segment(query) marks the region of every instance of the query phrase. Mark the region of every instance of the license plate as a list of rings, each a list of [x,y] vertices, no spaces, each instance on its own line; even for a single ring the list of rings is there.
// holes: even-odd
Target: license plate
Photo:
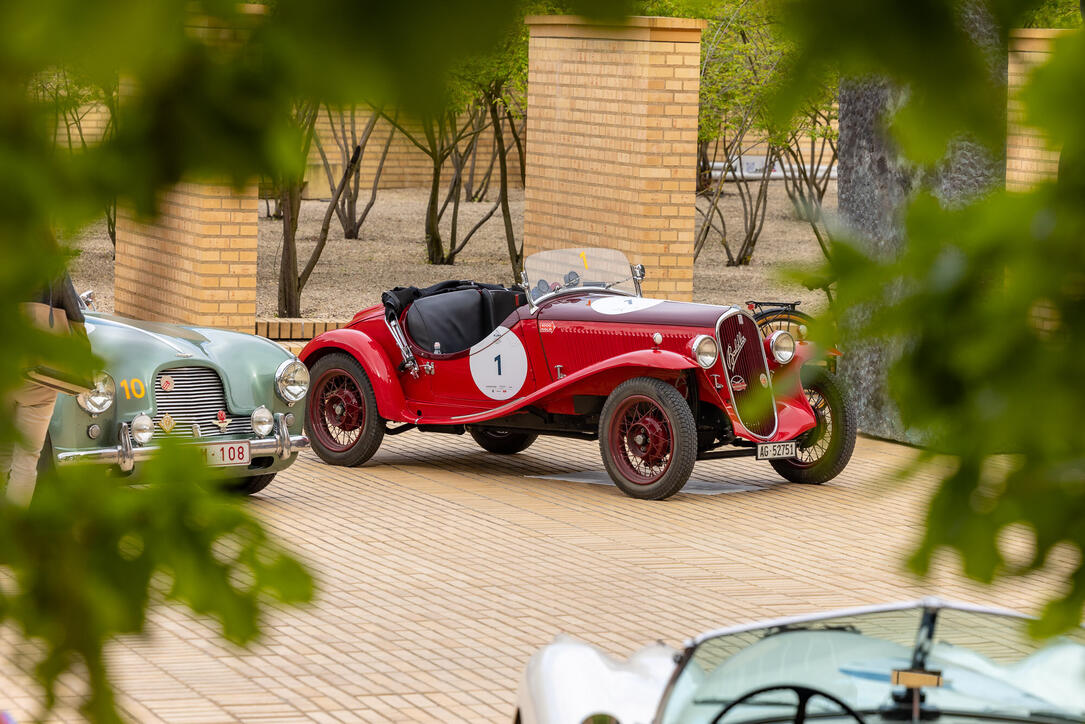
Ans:
[[[203,445],[201,448],[204,454],[206,464],[210,466],[228,466],[247,465],[251,462],[250,443],[246,441],[234,441]]]
[[[797,452],[796,441],[791,442],[773,443],[762,443],[757,445],[756,456],[757,460],[787,459],[796,457]]]

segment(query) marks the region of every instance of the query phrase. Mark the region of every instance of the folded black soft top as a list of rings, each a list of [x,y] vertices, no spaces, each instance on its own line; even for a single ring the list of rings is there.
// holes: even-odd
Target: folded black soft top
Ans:
[[[466,280],[449,280],[421,289],[413,286],[399,287],[383,292],[381,300],[385,308],[385,315],[389,320],[398,319],[412,302],[418,299],[448,292],[472,289],[506,290],[500,285],[482,283]]]

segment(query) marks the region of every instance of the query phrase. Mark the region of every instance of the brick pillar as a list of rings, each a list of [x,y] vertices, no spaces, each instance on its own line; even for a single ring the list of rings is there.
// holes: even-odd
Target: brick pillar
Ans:
[[[1056,178],[1060,154],[1056,151],[1051,150],[1045,137],[1038,130],[1025,126],[1022,106],[1017,97],[1030,71],[1050,58],[1054,39],[1069,31],[1046,29],[1019,29],[1011,32],[1009,40],[1009,64],[1008,68],[1009,92],[1006,186],[1011,191],[1027,190],[1038,182]]]
[[[705,21],[679,18],[636,17],[621,25],[599,23],[572,16],[537,16],[526,19],[530,30],[524,238],[525,253],[577,246],[597,246],[621,249],[633,263],[643,263],[646,267],[645,295],[681,300],[692,299],[700,43]]]
[[[239,193],[227,185],[191,182],[179,184],[164,194],[160,202],[160,216],[151,222],[137,220],[129,211],[118,209],[115,272],[115,311],[119,314],[140,319],[219,327],[252,333],[255,327],[256,297],[258,200],[256,184]]]

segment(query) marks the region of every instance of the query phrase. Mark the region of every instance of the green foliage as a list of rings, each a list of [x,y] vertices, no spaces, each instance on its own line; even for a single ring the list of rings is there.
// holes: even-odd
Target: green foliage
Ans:
[[[312,579],[299,562],[281,550],[237,500],[209,481],[196,451],[172,445],[141,470],[144,487],[132,488],[126,479],[113,477],[96,468],[74,468],[40,480],[32,507],[0,506],[0,565],[13,575],[0,594],[0,617],[15,622],[25,636],[44,643],[34,671],[45,688],[47,708],[53,706],[57,678],[75,665],[85,666],[91,687],[82,712],[97,722],[117,719],[103,647],[114,635],[142,633],[149,604],[164,599],[185,603],[193,612],[216,618],[226,639],[243,645],[257,636],[261,601],[270,595],[286,604],[308,601],[312,594]]]
[[[874,260],[843,242],[835,245],[832,268],[823,272],[839,280],[836,318],[846,342],[862,339],[905,340],[903,355],[891,373],[890,384],[905,423],[923,432],[932,447],[926,458],[945,452],[955,462],[930,503],[923,538],[909,564],[919,573],[927,572],[937,551],[946,547],[960,552],[965,574],[982,581],[1046,568],[1056,547],[1069,548],[1076,567],[1064,590],[1054,591],[1034,632],[1049,635],[1080,622],[1085,600],[1085,435],[1079,422],[1085,403],[1085,344],[1085,205],[1085,146],[1079,141],[1085,109],[1079,82],[1085,74],[1085,37],[1079,32],[1058,40],[1051,60],[1034,73],[1022,95],[1029,121],[1063,152],[1060,179],[1026,193],[994,192],[961,208],[945,208],[928,195],[915,198],[907,213],[906,248],[896,259]],[[958,21],[951,4],[905,1],[871,4],[849,0],[816,0],[796,6],[791,26],[804,58],[812,65],[837,68],[849,74],[883,74],[907,84],[911,100],[892,120],[916,163],[944,150],[946,140],[966,133],[995,143],[1005,139],[1001,110],[982,100],[993,86],[977,48]],[[1002,533],[1012,526],[1029,532],[1034,546],[1024,562],[1003,549]],[[1011,27],[1030,9],[1030,2],[989,3],[1002,27]],[[859,306],[870,311],[870,318],[850,312]]]
[[[471,55],[485,52],[519,22],[517,7],[498,0],[425,0],[409,4],[322,0],[251,5],[225,0],[102,0],[10,0],[0,4],[5,40],[0,46],[0,167],[6,187],[0,201],[0,336],[12,353],[0,357],[0,398],[17,388],[30,361],[92,369],[90,354],[77,341],[52,339],[33,330],[15,307],[63,269],[65,257],[49,243],[55,229],[72,233],[118,201],[142,214],[153,214],[158,193],[183,178],[225,178],[239,185],[259,176],[277,177],[296,166],[297,133],[288,120],[297,103],[315,99],[332,103],[395,101],[418,113],[445,105],[449,72]],[[0,507],[0,558],[5,580],[0,617],[44,644],[37,677],[50,690],[60,674],[85,665],[91,688],[86,714],[99,722],[116,719],[101,649],[113,634],[141,631],[148,606],[160,597],[155,582],[166,579],[162,595],[220,619],[226,637],[243,643],[257,633],[259,602],[267,591],[288,602],[307,600],[311,584],[298,565],[269,542],[258,523],[229,501],[198,486],[204,468],[179,452],[172,452],[156,466],[147,466],[152,484],[137,490],[92,470],[73,473],[43,486],[29,511]],[[121,100],[109,138],[78,153],[56,152],[57,78],[78,78],[78,88],[113,89],[122,78]],[[624,0],[574,0],[570,9],[608,17],[625,11]],[[0,415],[0,444],[16,438],[10,418]],[[85,99],[66,91],[64,111],[77,110]]]
[[[1045,0],[1040,6],[1025,16],[1024,27],[1035,28],[1076,28],[1082,26],[1082,16],[1080,0]]]

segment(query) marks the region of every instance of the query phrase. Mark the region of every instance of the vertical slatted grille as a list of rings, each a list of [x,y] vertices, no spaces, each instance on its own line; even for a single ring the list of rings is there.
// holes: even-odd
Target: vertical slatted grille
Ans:
[[[193,424],[198,424],[202,438],[251,433],[251,420],[245,416],[233,416],[228,414],[222,381],[214,369],[194,366],[170,368],[159,373],[155,381],[155,410],[156,436],[175,437],[193,437]],[[167,413],[173,418],[174,428],[171,433],[165,433],[161,426],[161,420]],[[223,430],[215,423],[219,410],[227,412],[227,427]],[[172,378],[173,383],[170,390],[163,390],[162,381],[165,376]]]
[[[719,329],[719,342],[736,412],[744,426],[752,433],[761,437],[772,436],[777,424],[774,400],[769,410],[756,401],[763,395],[767,385],[762,385],[762,380],[769,381],[769,371],[764,357],[763,344],[756,322],[744,310],[723,320]]]

